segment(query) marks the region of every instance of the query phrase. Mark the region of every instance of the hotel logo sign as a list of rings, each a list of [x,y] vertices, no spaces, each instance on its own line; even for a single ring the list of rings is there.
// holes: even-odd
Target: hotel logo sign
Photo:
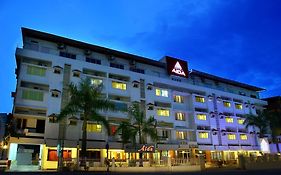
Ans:
[[[128,145],[125,145],[125,152],[129,152],[138,153],[142,152],[143,153],[154,153],[155,151],[155,145],[153,144],[138,144],[134,145],[130,144],[126,144]]]
[[[180,76],[186,78],[188,77],[188,69],[187,62],[182,60],[177,59],[170,57],[166,56],[167,70],[167,71],[169,75],[173,75]]]

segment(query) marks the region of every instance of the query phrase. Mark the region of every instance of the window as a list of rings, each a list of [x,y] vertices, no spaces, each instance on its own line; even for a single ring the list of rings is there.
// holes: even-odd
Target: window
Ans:
[[[101,65],[101,60],[92,58],[86,57],[86,62],[93,63],[93,64],[97,64]]]
[[[174,97],[174,102],[180,103],[184,103],[184,96],[176,95]]]
[[[207,132],[199,132],[199,138],[202,139],[208,139],[209,137],[209,133]]]
[[[187,138],[187,133],[183,131],[176,131],[176,138],[180,140],[183,140]]]
[[[94,132],[98,133],[102,132],[102,125],[98,124],[91,123],[87,123],[87,132]]]
[[[234,134],[228,134],[228,139],[231,140],[236,140],[236,135]]]
[[[235,108],[237,109],[241,109],[239,110],[243,109],[242,104],[235,103]]]
[[[139,73],[144,74],[144,70],[143,69],[135,68],[130,68],[130,72],[131,71]]]
[[[118,126],[114,125],[110,125],[110,136],[114,136],[116,133]]]
[[[181,112],[177,112],[176,114],[175,112],[175,119],[181,121],[185,121],[185,113]]]
[[[168,138],[168,131],[166,130],[162,130],[162,138]]]
[[[170,113],[168,109],[157,109],[157,114],[158,116],[162,116],[169,117],[169,113]]]
[[[48,154],[47,161],[56,161],[58,160],[57,151],[57,150],[52,149],[48,149]],[[65,159],[69,159],[73,158],[71,156],[71,150],[63,150],[63,158]]]
[[[97,162],[99,162],[101,158],[101,151],[99,151],[87,150],[86,152],[86,156],[88,159],[92,159],[92,161]],[[79,154],[82,155],[82,151],[80,150],[79,149]]]
[[[247,140],[247,135],[245,134],[240,134],[240,139],[243,140]]]
[[[245,120],[243,119],[238,119],[238,124],[239,124],[243,125]]]
[[[102,84],[103,82],[103,80],[101,79],[96,79],[92,78],[91,81],[91,85],[98,86]]]
[[[112,63],[110,63],[110,67],[112,67],[120,69],[124,69],[124,65],[120,64]]]
[[[224,107],[229,107],[227,108],[231,107],[231,103],[226,101],[223,102]]]
[[[205,102],[205,98],[200,96],[195,96],[195,101],[197,102],[204,103]]]
[[[207,120],[207,118],[206,114],[197,114],[197,119],[200,120]]]
[[[44,97],[44,96],[43,92],[39,91],[30,90],[24,89],[22,92],[22,97],[23,99],[32,100],[39,101],[43,101]]]
[[[156,88],[156,96],[168,97],[168,90]]]
[[[32,75],[40,76],[44,77],[46,74],[46,68],[37,67],[28,65],[27,68],[27,74]]]
[[[61,51],[60,52],[59,56],[60,54],[60,56],[72,59],[76,59],[76,55],[74,54],[69,53]]]
[[[112,87],[116,89],[126,90],[126,83],[124,83],[112,81]]]
[[[115,110],[120,111],[126,111],[128,108],[128,104],[127,103],[117,102],[113,102],[114,104]]]
[[[228,123],[233,123],[234,121],[234,119],[230,117],[225,117],[225,121]]]

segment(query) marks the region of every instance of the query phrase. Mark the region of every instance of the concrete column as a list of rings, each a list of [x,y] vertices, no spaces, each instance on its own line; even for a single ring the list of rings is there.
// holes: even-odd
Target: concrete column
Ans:
[[[168,157],[168,167],[171,167],[172,166],[171,157]]]
[[[203,154],[200,154],[199,157],[199,163],[201,171],[204,170],[205,170],[205,159]]]
[[[246,164],[245,157],[241,154],[239,154],[238,157],[238,164],[239,168],[244,170],[245,168],[246,170]]]

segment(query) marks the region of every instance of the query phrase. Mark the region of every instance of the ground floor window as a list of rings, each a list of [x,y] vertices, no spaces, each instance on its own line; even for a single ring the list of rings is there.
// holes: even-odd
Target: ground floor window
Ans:
[[[57,150],[53,149],[48,149],[48,154],[47,161],[57,161],[58,159]],[[71,156],[71,150],[64,150],[63,153],[63,158],[65,159],[69,159],[73,158]]]
[[[87,159],[91,159],[95,161],[96,159],[96,161],[100,161],[101,157],[101,152],[100,151],[88,150],[87,149],[86,154]],[[80,155],[82,155],[82,151],[80,149],[79,154]]]

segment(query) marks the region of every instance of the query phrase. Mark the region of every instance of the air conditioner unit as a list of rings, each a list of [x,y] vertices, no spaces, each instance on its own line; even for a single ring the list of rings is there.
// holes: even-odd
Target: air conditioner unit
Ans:
[[[84,54],[88,56],[92,54],[91,50],[86,49],[84,52]]]
[[[58,43],[57,46],[57,48],[61,50],[64,49],[65,49],[65,44],[61,43]]]
[[[109,61],[114,61],[115,59],[115,57],[111,55],[109,55],[108,58]]]

